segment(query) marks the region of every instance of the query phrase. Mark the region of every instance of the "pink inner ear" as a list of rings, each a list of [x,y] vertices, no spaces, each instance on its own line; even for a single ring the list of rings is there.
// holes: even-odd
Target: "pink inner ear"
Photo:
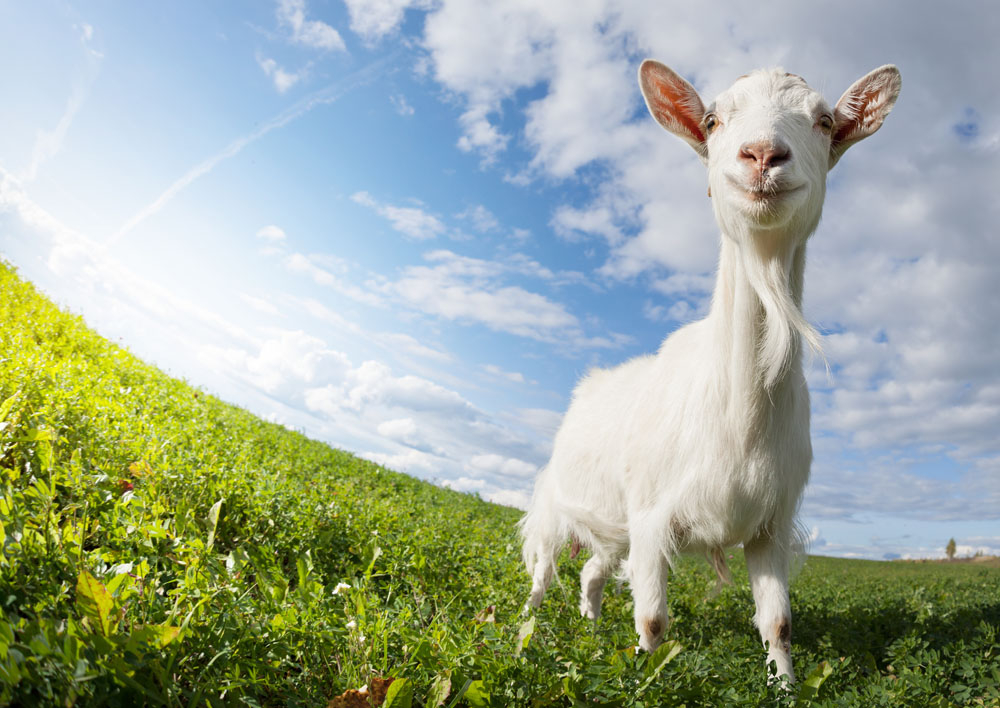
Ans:
[[[842,109],[838,102],[837,119],[844,118],[843,123],[839,119],[833,139],[834,144],[862,137],[877,129],[881,117],[881,113],[884,102],[881,96],[885,86],[869,83],[851,96],[847,104]]]
[[[700,110],[700,98],[692,95],[691,88],[665,78],[651,71],[648,76],[649,84],[655,90],[648,96],[655,114],[665,126],[674,131],[687,133],[698,142],[705,142],[705,137],[699,125],[701,116],[693,117],[692,112],[692,106],[697,106]]]

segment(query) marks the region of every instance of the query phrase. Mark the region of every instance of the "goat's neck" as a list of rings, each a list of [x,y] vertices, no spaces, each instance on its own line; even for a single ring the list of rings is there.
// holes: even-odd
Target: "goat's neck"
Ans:
[[[792,377],[801,377],[802,335],[811,336],[812,331],[801,312],[805,247],[804,240],[769,248],[767,242],[749,240],[750,246],[740,246],[732,239],[723,237],[718,274],[709,317],[709,328],[713,341],[711,347],[716,358],[718,382],[724,382],[726,398],[735,420],[742,419],[753,428],[770,416],[776,396]]]

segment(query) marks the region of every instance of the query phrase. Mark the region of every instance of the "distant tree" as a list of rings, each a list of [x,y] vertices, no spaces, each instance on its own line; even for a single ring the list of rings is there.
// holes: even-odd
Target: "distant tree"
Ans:
[[[946,547],[946,553],[949,560],[954,560],[956,552],[956,543],[954,538],[951,538],[948,543]]]

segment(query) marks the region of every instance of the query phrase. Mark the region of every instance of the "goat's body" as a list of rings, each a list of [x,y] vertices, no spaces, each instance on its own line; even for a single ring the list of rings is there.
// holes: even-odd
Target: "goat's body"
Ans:
[[[642,648],[651,652],[660,642],[667,623],[666,578],[671,559],[679,552],[705,552],[722,575],[724,548],[742,543],[756,608],[755,621],[778,675],[793,681],[788,577],[790,556],[796,544],[795,515],[810,469],[809,399],[801,362],[803,340],[818,348],[818,338],[801,313],[806,241],[818,225],[825,193],[825,175],[848,147],[878,129],[900,90],[897,69],[883,66],[854,83],[833,109],[799,77],[779,70],[755,72],[742,78],[706,109],[694,88],[662,64],[646,60],[640,69],[640,82],[649,110],[662,126],[687,141],[707,165],[715,215],[723,234],[716,285],[708,317],[672,333],[656,355],[636,358],[612,369],[594,370],[578,385],[555,440],[552,458],[537,480],[530,508],[521,523],[524,560],[533,580],[529,606],[538,607],[555,571],[556,560],[568,537],[593,552],[581,574],[581,613],[597,619],[605,580],[622,564],[634,598],[636,627]]]
[[[556,438],[550,462],[537,478],[534,501],[524,521],[526,565],[535,577],[547,571],[536,563],[552,564],[566,539],[572,536],[599,557],[618,560],[630,547],[630,535],[640,534],[659,547],[667,558],[678,552],[711,553],[767,535],[789,544],[794,513],[807,478],[811,459],[808,394],[802,372],[798,338],[790,335],[781,376],[766,389],[758,343],[764,337],[761,300],[739,270],[725,268],[731,259],[740,258],[733,245],[724,243],[721,264],[727,277],[719,278],[710,315],[669,335],[656,355],[639,357],[611,369],[596,369],[579,383]]]

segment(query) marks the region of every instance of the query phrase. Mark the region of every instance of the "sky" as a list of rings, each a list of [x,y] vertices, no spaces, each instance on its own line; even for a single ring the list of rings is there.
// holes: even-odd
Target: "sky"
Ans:
[[[1000,9],[995,2],[776,2],[767,4],[589,0],[257,0],[240,3],[0,0],[0,254],[44,292],[103,334],[168,372],[267,418],[402,472],[523,509],[576,382],[593,366],[611,366],[656,349],[667,334],[707,313],[719,243],[703,167],[691,149],[648,117],[635,78],[642,58],[656,57],[692,82],[706,102],[750,69],[779,66],[801,75],[832,104],[853,81],[882,64],[896,63],[903,77],[902,96],[880,132],[848,151],[829,176],[824,219],[809,244],[804,313],[821,331],[830,374],[818,360],[809,367],[815,461],[801,511],[814,554],[881,559],[940,556],[953,536],[960,554],[1000,552],[1000,100],[994,69],[1000,65]]]

